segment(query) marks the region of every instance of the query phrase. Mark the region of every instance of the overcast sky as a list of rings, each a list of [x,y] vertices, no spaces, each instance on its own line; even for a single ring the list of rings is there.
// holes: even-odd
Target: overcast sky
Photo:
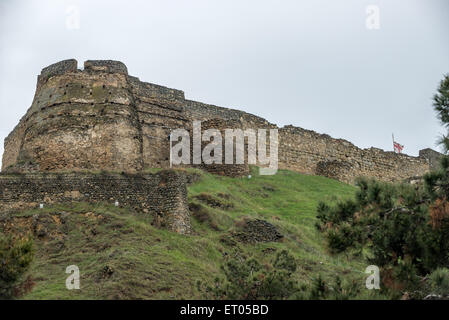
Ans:
[[[449,72],[449,0],[369,0],[248,1],[236,0],[90,1],[34,1],[0,0],[0,153],[3,153],[3,140],[19,121],[31,104],[38,74],[43,67],[64,59],[76,58],[80,68],[86,59],[110,59],[123,61],[131,74],[145,81],[183,90],[188,99],[239,109],[261,116],[281,126],[291,124],[346,139],[363,148],[373,146],[392,151],[391,135],[393,131],[397,141],[405,145],[404,153],[417,155],[420,148],[435,147],[436,138],[445,131],[439,124],[432,109],[432,96],[444,74]],[[367,29],[367,5],[379,7],[379,29]]]

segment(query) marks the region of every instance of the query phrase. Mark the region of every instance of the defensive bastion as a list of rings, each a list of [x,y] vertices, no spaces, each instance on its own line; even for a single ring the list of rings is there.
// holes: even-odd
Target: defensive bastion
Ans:
[[[50,184],[66,182],[73,186],[67,188],[59,185],[64,192],[58,196],[52,196],[52,192],[46,192],[46,202],[66,200],[83,188],[82,199],[89,200],[88,192],[83,189],[85,180],[98,187],[105,182],[72,172],[101,170],[113,172],[138,173],[147,168],[170,168],[169,134],[173,129],[182,128],[190,130],[193,120],[200,120],[207,124],[231,124],[235,128],[277,128],[277,126],[259,117],[237,110],[219,107],[185,99],[184,92],[145,82],[128,74],[126,66],[122,62],[107,60],[85,61],[83,70],[78,69],[77,60],[71,59],[59,62],[44,68],[38,77],[35,95],[31,106],[14,129],[5,140],[0,187],[0,206],[5,207],[15,207],[11,191],[22,192],[14,182],[18,173],[22,173],[21,184],[25,189],[42,185],[39,181],[39,173],[52,172],[55,176],[44,181]],[[424,174],[437,163],[438,153],[430,149],[421,150],[419,158],[385,151],[376,148],[360,149],[348,141],[292,126],[279,127],[279,168],[310,174],[322,175],[352,184],[357,176],[373,177],[386,181],[399,181]],[[171,197],[183,203],[178,207],[171,204],[158,211],[160,215],[170,215],[186,209],[185,183],[183,189]],[[155,190],[166,181],[170,185],[179,184],[182,179],[177,178],[163,179],[156,174],[145,177],[149,190]],[[246,174],[245,168],[241,166],[212,166],[212,172],[232,176]],[[123,185],[123,177],[111,175],[108,179],[118,186]],[[154,210],[153,200],[147,199],[147,210]],[[185,233],[188,227],[171,227],[176,231]],[[127,179],[127,184],[138,183],[134,179]],[[121,196],[113,193],[107,198],[116,198]],[[42,193],[37,199],[44,201]],[[28,186],[23,179],[30,179]],[[173,221],[170,217],[162,221]]]

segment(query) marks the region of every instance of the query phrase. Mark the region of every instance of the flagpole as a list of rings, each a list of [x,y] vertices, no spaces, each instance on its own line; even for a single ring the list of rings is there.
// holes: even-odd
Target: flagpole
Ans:
[[[394,134],[392,133],[393,147],[394,152],[395,151],[394,144]]]
[[[391,133],[391,137],[393,140],[393,151],[396,152],[396,148],[394,146],[394,133]]]

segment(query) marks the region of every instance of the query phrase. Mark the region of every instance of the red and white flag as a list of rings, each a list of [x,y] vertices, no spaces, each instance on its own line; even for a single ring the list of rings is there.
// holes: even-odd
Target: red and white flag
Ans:
[[[404,146],[395,141],[394,140],[394,134],[393,137],[393,142],[394,152],[398,153],[402,153],[402,151],[404,147]]]
[[[397,153],[401,153],[404,147],[404,146],[396,142],[393,142],[394,147],[394,151]]]

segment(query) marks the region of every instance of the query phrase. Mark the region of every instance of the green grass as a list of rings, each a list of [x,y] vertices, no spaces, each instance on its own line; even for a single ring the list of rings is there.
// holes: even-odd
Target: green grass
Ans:
[[[325,177],[304,175],[282,170],[272,176],[258,176],[256,168],[252,168],[252,178],[236,178],[220,177],[201,172],[201,181],[189,186],[189,201],[203,206],[207,213],[207,221],[200,221],[192,217],[194,234],[187,236],[155,228],[151,224],[151,216],[104,204],[96,205],[81,203],[62,205],[27,211],[15,215],[16,219],[29,222],[15,223],[14,228],[23,233],[32,228],[28,225],[37,220],[37,227],[46,231],[35,240],[36,256],[30,271],[35,283],[33,290],[25,295],[23,299],[200,299],[205,297],[195,289],[197,280],[212,283],[215,277],[221,274],[220,267],[228,256],[238,253],[247,256],[254,256],[263,263],[273,259],[277,250],[287,249],[295,256],[299,267],[293,276],[299,282],[308,284],[320,273],[325,280],[333,280],[337,274],[347,282],[356,281],[363,289],[366,276],[363,272],[368,264],[360,257],[345,255],[331,255],[326,247],[324,237],[315,227],[316,206],[320,200],[337,201],[354,195],[355,187]],[[246,217],[264,219],[276,226],[285,237],[279,242],[249,244],[225,241],[231,239],[231,233],[239,229],[238,222]],[[70,265],[78,265],[81,275],[81,290],[70,290],[65,288],[66,268]],[[212,199],[223,206],[210,206],[204,201],[204,197]],[[109,275],[104,273],[105,268],[114,271]],[[262,252],[267,248],[275,249],[268,252]]]

